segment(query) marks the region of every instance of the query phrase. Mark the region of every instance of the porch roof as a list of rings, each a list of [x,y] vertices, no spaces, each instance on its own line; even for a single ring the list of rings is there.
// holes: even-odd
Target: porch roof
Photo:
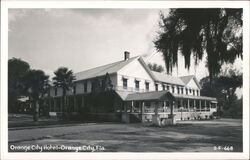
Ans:
[[[145,92],[141,92],[133,93],[125,91],[116,91],[116,92],[120,97],[122,100],[127,101],[144,101],[155,100],[159,101],[162,100],[166,100],[169,98],[172,100],[176,98],[188,99],[203,100],[209,100],[215,102],[213,103],[217,102],[217,99],[213,97],[200,96],[184,95],[171,93],[168,91],[157,91]]]
[[[199,96],[185,95],[178,94],[174,94],[172,93],[175,98],[191,99],[200,100],[204,100],[217,101],[217,99],[213,97]]]
[[[134,93],[128,94],[125,100],[126,101],[141,101],[154,100],[159,101],[163,100],[172,99],[174,98],[170,92],[166,91],[151,91],[153,92]]]

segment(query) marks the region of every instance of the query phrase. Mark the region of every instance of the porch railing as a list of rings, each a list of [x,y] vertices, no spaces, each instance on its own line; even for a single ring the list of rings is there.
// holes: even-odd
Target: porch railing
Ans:
[[[117,91],[121,91],[136,92],[148,92],[149,90],[137,88],[131,87],[116,86],[114,86],[113,89]]]
[[[210,110],[209,108],[205,109],[192,109],[194,108],[188,109],[184,109],[174,108],[174,112],[209,112]],[[155,111],[155,109],[153,108],[145,108],[144,111],[146,113],[154,113]],[[170,113],[171,112],[170,108],[165,109],[161,108],[158,108],[158,112],[166,112]],[[133,107],[132,112],[140,112],[142,111],[138,108]]]

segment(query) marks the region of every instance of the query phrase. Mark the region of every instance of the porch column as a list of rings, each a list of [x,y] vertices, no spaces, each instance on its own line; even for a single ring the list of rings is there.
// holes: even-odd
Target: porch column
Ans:
[[[131,101],[131,108],[130,112],[132,113],[133,112],[134,102],[135,101]]]
[[[190,107],[189,100],[189,99],[187,99],[187,104],[188,112]]]
[[[207,101],[205,99],[205,110],[207,107]]]
[[[199,108],[201,112],[201,100],[199,100]]]
[[[158,116],[158,104],[157,106],[155,101],[154,103],[155,107],[155,115]]]
[[[194,110],[196,107],[196,100],[194,98]]]
[[[163,101],[163,112],[167,111],[166,110],[166,101]]]
[[[143,114],[144,113],[145,105],[144,100],[142,103],[141,113]]]
[[[174,113],[174,111],[175,102],[174,100],[171,104],[170,109],[170,113],[172,117]]]

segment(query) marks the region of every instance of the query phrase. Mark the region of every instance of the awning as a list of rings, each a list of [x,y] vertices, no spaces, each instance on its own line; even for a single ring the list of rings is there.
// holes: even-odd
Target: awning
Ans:
[[[157,101],[172,100],[170,101],[174,100],[174,98],[172,94],[170,92],[166,91],[151,91],[153,92],[134,93],[128,94],[125,100],[126,101],[148,101],[152,100]]]

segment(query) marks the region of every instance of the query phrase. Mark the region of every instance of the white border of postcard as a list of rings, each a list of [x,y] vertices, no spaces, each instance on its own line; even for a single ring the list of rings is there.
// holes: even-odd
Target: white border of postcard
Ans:
[[[58,159],[62,160],[67,159],[120,159],[141,159],[145,160],[152,159],[249,159],[249,1],[174,1],[103,1],[2,1],[1,4],[1,109],[1,159],[5,160],[8,159],[23,159],[27,160],[32,159]],[[110,153],[74,153],[76,152],[68,153],[8,153],[8,146],[7,103],[7,72],[8,50],[8,8],[149,8],[147,9],[160,8],[162,9],[167,8],[243,8],[243,51],[244,55],[243,62],[243,131],[243,153],[218,153],[216,152],[204,153],[176,152],[172,153],[152,152],[134,153],[130,152]]]

